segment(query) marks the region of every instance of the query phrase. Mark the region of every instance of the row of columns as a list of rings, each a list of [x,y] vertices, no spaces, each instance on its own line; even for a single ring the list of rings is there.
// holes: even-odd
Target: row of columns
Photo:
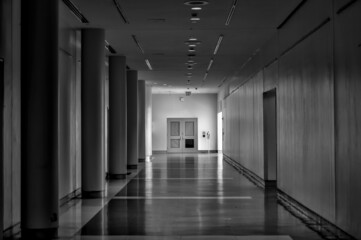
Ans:
[[[58,0],[34,0],[23,2],[22,7],[22,147],[22,198],[21,225],[23,234],[35,238],[45,238],[55,233],[58,227],[58,149],[57,139],[58,129],[57,125],[58,113]],[[104,148],[105,134],[104,130],[105,118],[104,50],[105,34],[103,29],[83,29],[82,34],[82,91],[81,95],[82,115],[82,197],[103,197],[105,192]],[[146,140],[142,133],[138,132],[139,126],[145,125],[145,118],[138,118],[138,93],[143,94],[143,90],[138,90],[138,82],[143,86],[145,81],[138,81],[137,70],[126,71],[126,58],[122,56],[110,56],[109,61],[109,154],[108,170],[109,178],[120,179],[127,177],[127,169],[137,169],[140,154],[143,158],[145,144],[138,144]],[[141,155],[137,146],[141,146]],[[144,103],[139,105],[143,107]],[[142,132],[146,130],[141,128]]]

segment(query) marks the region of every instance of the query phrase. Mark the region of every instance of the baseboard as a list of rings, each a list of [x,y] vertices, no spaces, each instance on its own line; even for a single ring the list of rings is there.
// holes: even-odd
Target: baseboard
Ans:
[[[79,188],[74,191],[70,193],[64,197],[59,200],[59,205],[60,207],[64,205],[75,198],[79,197],[81,194],[81,188]]]
[[[211,151],[205,150],[199,150],[198,153],[218,153],[218,150],[209,150]]]
[[[153,150],[152,153],[155,154],[163,154],[168,152],[164,150],[163,150]]]
[[[253,183],[258,186],[264,189],[266,184],[264,180],[256,174],[247,168],[242,165],[231,158],[224,154],[223,153],[224,159],[225,161],[232,166],[239,172],[247,178]]]
[[[19,221],[19,223],[12,225],[14,226],[9,227],[3,231],[3,239],[14,239],[15,236],[19,234],[20,234],[21,230],[21,224]]]
[[[228,155],[223,154],[224,160],[257,186],[263,189],[270,187],[277,188],[277,194],[279,204],[283,206],[286,210],[299,219],[309,228],[317,233],[326,239],[344,239],[357,240],[356,238],[350,235],[334,224],[325,219],[318,214],[308,208],[278,188],[276,181],[266,181],[258,176],[253,172],[234,160],[227,156]]]

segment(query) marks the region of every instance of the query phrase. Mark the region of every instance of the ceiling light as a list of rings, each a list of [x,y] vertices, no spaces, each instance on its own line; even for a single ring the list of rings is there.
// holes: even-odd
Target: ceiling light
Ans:
[[[190,44],[189,47],[196,47],[196,45],[194,44]]]
[[[187,73],[188,76],[191,76],[193,74],[191,73]]]
[[[89,23],[88,19],[86,19],[86,17],[79,11],[78,7],[74,5],[74,3],[70,0],[63,0],[64,3],[75,16],[81,23]]]
[[[223,35],[220,35],[218,40],[217,43],[216,48],[215,46],[214,53],[212,54],[216,55],[219,49],[221,43],[224,37]]]
[[[195,63],[195,61],[193,60],[189,60],[186,62],[191,63]]]
[[[129,22],[126,16],[125,15],[125,14],[120,5],[118,1],[119,0],[113,0],[113,2],[115,5],[117,9],[117,10],[121,17],[124,23],[129,24]]]
[[[163,86],[167,86],[167,84],[163,84]]]
[[[196,22],[196,21],[200,21],[200,18],[198,17],[191,17],[190,20]]]
[[[143,54],[144,54],[144,50],[140,44],[136,36],[134,35],[132,35],[133,40]]]
[[[200,7],[192,7],[191,10],[198,11],[202,10],[202,8]]]
[[[147,59],[145,59],[145,61],[149,69],[149,70],[153,70],[152,66],[151,65],[149,60]]]
[[[208,66],[207,71],[208,72],[209,72],[211,68],[214,61],[215,60],[211,59]]]
[[[204,76],[203,81],[205,81],[208,75],[208,72],[206,72]]]
[[[184,3],[185,5],[194,6],[203,6],[208,4],[209,2],[205,0],[188,0],[190,1],[185,1]]]
[[[184,44],[189,45],[197,45],[201,44],[201,42],[196,40],[189,40],[184,42],[186,43]]]
[[[234,1],[231,8],[225,23],[226,27],[227,26],[229,25],[235,10],[237,2],[237,0],[234,0]]]
[[[197,41],[198,39],[194,37],[190,37],[189,40],[190,41]]]
[[[188,51],[191,52],[195,52],[195,49],[193,48],[189,48]]]

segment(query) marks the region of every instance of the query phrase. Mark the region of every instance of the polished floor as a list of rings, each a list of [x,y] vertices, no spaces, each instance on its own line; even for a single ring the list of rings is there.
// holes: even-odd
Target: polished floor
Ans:
[[[277,203],[275,189],[261,190],[222,160],[222,154],[160,154],[145,162],[138,171],[134,171],[128,180],[119,180],[108,183],[108,197],[104,199],[84,200],[76,201],[63,209],[60,221],[59,238],[69,239],[194,239],[283,240],[311,240],[322,239],[319,235],[311,230]]]

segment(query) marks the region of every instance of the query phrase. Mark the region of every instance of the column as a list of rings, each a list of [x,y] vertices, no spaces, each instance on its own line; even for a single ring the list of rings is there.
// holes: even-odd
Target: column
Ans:
[[[22,45],[21,62],[21,127],[22,131],[21,136],[21,220],[22,235],[30,239],[46,239],[56,234],[58,226],[58,162],[57,153],[58,85],[58,0],[33,0],[31,1],[22,1],[21,15],[22,19],[21,38]]]
[[[123,179],[126,177],[127,169],[127,82],[126,61],[126,57],[122,56],[110,56],[109,59],[109,127],[109,159],[108,170],[110,179]]]
[[[138,108],[139,110],[138,115],[139,113],[138,120],[138,132],[139,152],[139,162],[144,162],[146,157],[145,149],[146,143],[146,139],[145,135],[146,131],[146,117],[145,115],[146,111],[145,106],[146,108],[146,88],[145,81],[143,80],[139,80],[138,83]]]
[[[130,169],[136,169],[138,165],[138,76],[137,71],[133,70],[129,70],[127,73],[127,125],[128,129],[127,136],[127,156],[128,154],[127,167]]]
[[[146,118],[145,116],[146,122],[146,157],[151,157],[152,155],[152,88],[150,85],[146,85]]]
[[[104,77],[105,55],[105,31],[102,29],[82,29],[82,67],[81,71],[82,75],[82,95],[81,99],[82,107],[82,196],[85,198],[98,198],[103,196],[105,187],[104,164],[104,128],[105,120],[104,94],[105,82]]]

